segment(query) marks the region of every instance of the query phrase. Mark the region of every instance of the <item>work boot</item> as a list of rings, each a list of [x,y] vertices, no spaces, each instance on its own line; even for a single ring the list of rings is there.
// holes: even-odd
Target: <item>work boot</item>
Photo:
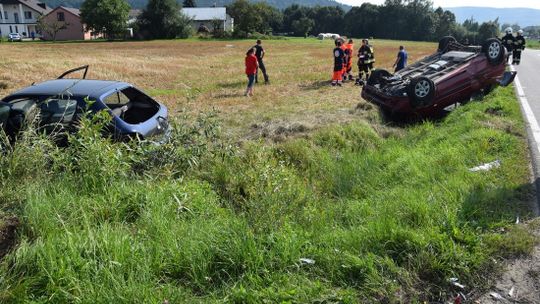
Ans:
[[[351,75],[350,74],[348,78],[350,81],[354,80],[354,77]]]
[[[334,81],[332,81],[331,84],[332,86],[336,86],[338,84]]]

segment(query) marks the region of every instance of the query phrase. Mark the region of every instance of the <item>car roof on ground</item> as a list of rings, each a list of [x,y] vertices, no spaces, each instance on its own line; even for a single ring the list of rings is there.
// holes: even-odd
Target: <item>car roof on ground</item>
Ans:
[[[117,81],[96,80],[78,79],[59,79],[55,80],[50,80],[27,87],[10,95],[10,96],[25,96],[29,95],[44,96],[69,95],[80,97],[87,97],[98,98],[103,94],[116,88],[123,88],[131,86],[129,83]]]

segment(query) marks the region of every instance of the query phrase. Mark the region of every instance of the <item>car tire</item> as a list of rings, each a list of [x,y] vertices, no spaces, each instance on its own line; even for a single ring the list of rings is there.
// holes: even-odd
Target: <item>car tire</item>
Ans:
[[[430,79],[426,77],[421,76],[413,79],[409,84],[407,92],[410,100],[411,106],[414,108],[420,108],[425,107],[430,105],[435,95],[435,86],[434,82]]]
[[[499,39],[493,38],[487,39],[483,46],[482,51],[485,55],[490,63],[494,65],[497,65],[503,62],[504,60],[505,55],[505,51],[504,47]]]
[[[376,69],[372,71],[368,80],[367,79],[367,84],[372,86],[377,84],[381,84],[383,80],[382,76],[383,77],[388,77],[392,76],[392,74],[386,70],[382,69]]]
[[[446,53],[448,50],[448,46],[452,43],[456,43],[457,41],[454,37],[450,36],[445,36],[439,40],[438,51],[438,52],[442,53]]]

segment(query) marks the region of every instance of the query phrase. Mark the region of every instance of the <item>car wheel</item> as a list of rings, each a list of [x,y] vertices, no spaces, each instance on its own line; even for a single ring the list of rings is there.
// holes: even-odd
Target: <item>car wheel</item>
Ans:
[[[378,84],[382,84],[383,80],[384,81],[382,77],[388,77],[392,76],[392,74],[386,70],[382,69],[376,69],[372,71],[368,80],[367,79],[367,84],[372,86]]]
[[[438,51],[438,52],[445,53],[448,51],[448,48],[451,43],[456,43],[457,41],[454,37],[450,36],[445,36],[439,40]]]
[[[434,82],[430,79],[424,76],[413,79],[408,86],[408,93],[412,107],[417,108],[425,107],[430,105],[432,101],[435,94],[435,86]]]
[[[505,50],[500,40],[499,40],[495,38],[492,38],[487,40],[484,44],[483,48],[483,52],[486,56],[488,60],[491,64],[499,64],[503,62],[505,54]]]

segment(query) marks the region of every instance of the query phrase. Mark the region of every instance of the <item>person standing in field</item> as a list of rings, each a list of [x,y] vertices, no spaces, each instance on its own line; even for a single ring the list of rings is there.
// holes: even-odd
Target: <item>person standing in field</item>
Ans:
[[[367,39],[363,39],[362,44],[358,52],[358,63],[359,75],[355,83],[357,85],[363,85],[363,80],[362,80],[364,72],[366,75],[366,82],[369,78],[370,70],[373,68],[371,60],[372,60],[372,49],[369,45]]]
[[[340,47],[343,52],[344,56],[343,58],[342,77],[342,81],[346,81],[347,79],[346,74],[348,57],[347,48],[345,42],[346,41],[342,38],[340,38],[336,41],[338,41],[341,43],[341,47]]]
[[[346,68],[345,77],[348,77],[348,80],[352,80],[353,79],[352,70],[352,58],[354,51],[354,47],[353,40],[351,39],[349,39],[348,44],[347,42],[345,50],[346,58]]]
[[[342,48],[342,42],[338,40],[336,40],[336,46],[333,51],[334,63],[333,75],[332,80],[332,86],[341,86],[342,84],[342,79],[344,62],[345,56],[344,52]]]
[[[252,48],[247,51],[245,59],[245,72],[248,78],[248,84],[244,96],[253,96],[253,89],[255,81],[255,79],[258,67],[259,67],[257,58],[255,55],[255,50],[256,49]]]
[[[255,55],[258,61],[259,68],[262,72],[264,77],[265,83],[266,84],[270,83],[269,82],[269,78],[267,74],[265,66],[263,60],[265,53],[265,51],[261,44],[262,44],[262,40],[258,40],[257,39],[256,44],[253,48],[255,49]],[[258,70],[255,78],[255,82],[258,83]]]
[[[394,68],[395,66],[395,72],[397,72],[405,68],[407,64],[408,55],[406,51],[403,46],[400,46],[396,61],[393,66]]]

